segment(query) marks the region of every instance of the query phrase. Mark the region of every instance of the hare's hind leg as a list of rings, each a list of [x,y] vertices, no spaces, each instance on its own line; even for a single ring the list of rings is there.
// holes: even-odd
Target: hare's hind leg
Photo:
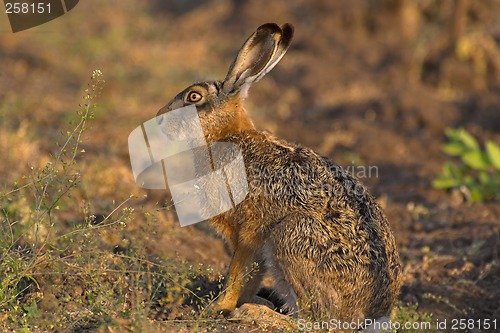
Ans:
[[[331,235],[332,231],[322,222],[310,216],[302,214],[292,214],[285,218],[273,228],[268,244],[268,256],[271,258],[269,268],[273,273],[288,301],[290,308],[305,316],[311,315],[316,318],[325,318],[329,319],[336,318],[339,310],[339,289],[342,283],[331,269],[326,269],[327,264],[324,260],[329,260],[325,246],[332,242]]]
[[[285,304],[281,308],[282,311],[286,313],[295,317],[298,317],[299,308],[298,305],[298,299],[296,294],[292,286],[286,280],[282,270],[278,266],[275,261],[273,255],[273,246],[271,241],[267,241],[264,247],[263,252],[263,256],[265,259],[266,265],[271,273],[274,279],[275,283],[274,288],[279,296]]]

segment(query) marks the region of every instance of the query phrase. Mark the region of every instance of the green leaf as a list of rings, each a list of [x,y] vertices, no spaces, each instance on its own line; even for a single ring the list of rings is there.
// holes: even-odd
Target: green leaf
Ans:
[[[456,156],[458,156],[462,154],[466,149],[461,143],[457,142],[451,142],[443,145],[442,148],[443,152],[444,152],[449,155]]]
[[[443,166],[443,171],[442,169],[441,177],[454,178],[461,179],[462,177],[462,172],[458,166],[457,166],[453,163],[449,161],[446,161]]]
[[[489,175],[486,171],[481,171],[479,174],[479,182],[482,184],[487,185],[492,183],[492,180]]]
[[[34,301],[28,306],[24,305],[23,308],[23,310],[27,313],[28,317],[33,318],[37,318],[38,316],[38,309],[36,301]]]
[[[450,161],[446,161],[443,166],[441,176],[448,177],[450,177],[451,178],[453,174],[452,169],[453,166],[451,162]]]
[[[445,135],[447,136],[449,140],[454,141],[459,141],[459,131],[462,129],[458,129],[448,128],[445,131]]]
[[[470,175],[466,175],[463,179],[462,184],[463,184],[469,188],[473,188],[477,186],[477,183],[474,178]]]
[[[465,164],[473,169],[478,170],[485,170],[487,169],[489,165],[488,160],[486,155],[482,153],[478,150],[473,150],[467,152],[462,155],[462,160]]]
[[[464,129],[463,128],[459,130],[458,135],[458,139],[468,148],[472,150],[479,150],[479,145],[476,139]]]
[[[486,150],[488,157],[488,158],[491,163],[495,168],[495,169],[500,170],[500,147],[493,142],[492,141],[488,141],[485,145]]]
[[[483,192],[478,188],[473,188],[471,189],[470,190],[470,197],[471,201],[479,202],[484,201],[485,198]]]
[[[437,189],[448,189],[452,188],[457,187],[460,185],[460,181],[458,179],[446,177],[440,177],[432,181],[432,186]]]

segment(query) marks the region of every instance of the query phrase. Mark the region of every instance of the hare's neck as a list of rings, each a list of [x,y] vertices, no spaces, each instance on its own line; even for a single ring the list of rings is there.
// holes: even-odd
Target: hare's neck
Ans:
[[[235,126],[235,132],[242,132],[251,130],[255,130],[255,127],[253,123],[247,113],[243,108],[242,110],[238,112],[237,126]]]
[[[222,140],[225,138],[251,131],[255,131],[255,127],[249,116],[239,100],[233,100],[229,102],[218,112],[217,119],[212,122],[207,122],[206,138],[208,142],[214,142]]]
[[[246,112],[243,108],[242,108],[233,113],[233,114],[228,122],[228,126],[218,133],[218,137],[212,137],[219,140],[224,138],[229,137],[243,133],[256,131],[255,127],[253,123]]]

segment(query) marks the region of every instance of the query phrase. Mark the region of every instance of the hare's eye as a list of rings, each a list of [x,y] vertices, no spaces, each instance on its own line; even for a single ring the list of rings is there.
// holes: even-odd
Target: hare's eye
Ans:
[[[202,95],[200,93],[192,91],[192,92],[189,93],[187,97],[187,101],[193,103],[199,102],[202,98]]]

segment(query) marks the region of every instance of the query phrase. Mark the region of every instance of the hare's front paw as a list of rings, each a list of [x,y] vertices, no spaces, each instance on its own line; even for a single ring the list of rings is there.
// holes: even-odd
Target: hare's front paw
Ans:
[[[236,307],[236,304],[232,304],[232,302],[228,302],[223,299],[220,300],[212,304],[207,307],[206,311],[209,316],[218,316],[223,315],[221,316],[227,317],[230,313],[234,311]]]
[[[209,316],[218,316],[222,315],[222,316],[226,317],[232,313],[236,308],[236,304],[235,304],[224,299],[217,302],[210,305],[206,310]],[[265,306],[272,310],[275,308],[274,304],[270,301],[266,299],[256,295],[247,301],[239,303],[241,305],[251,303]]]

